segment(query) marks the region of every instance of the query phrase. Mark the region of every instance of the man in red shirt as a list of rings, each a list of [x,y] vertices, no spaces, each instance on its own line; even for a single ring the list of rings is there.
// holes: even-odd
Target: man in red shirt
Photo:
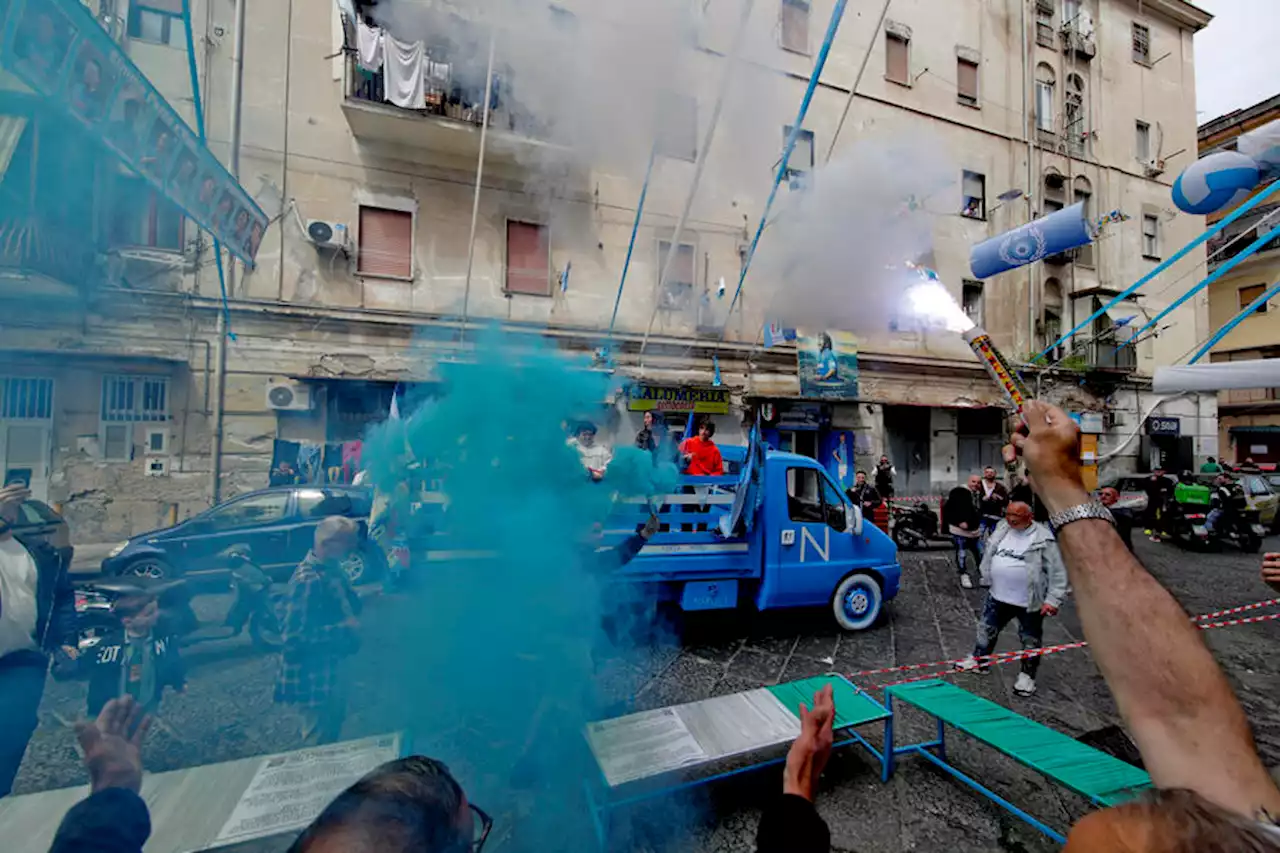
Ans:
[[[700,424],[696,435],[686,439],[681,443],[680,450],[685,463],[685,474],[693,476],[724,476],[724,470],[721,452],[712,440],[715,432],[715,424],[708,419]]]

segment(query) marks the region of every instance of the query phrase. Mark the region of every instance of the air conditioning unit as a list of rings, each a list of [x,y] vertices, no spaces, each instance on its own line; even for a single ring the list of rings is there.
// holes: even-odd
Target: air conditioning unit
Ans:
[[[345,251],[348,247],[348,229],[345,224],[321,220],[308,220],[306,227],[308,239],[318,248],[340,250]]]
[[[1158,158],[1153,158],[1148,160],[1144,164],[1144,171],[1147,177],[1154,177],[1162,174],[1165,170],[1165,160]]]
[[[306,411],[312,408],[311,388],[304,384],[288,380],[270,379],[267,384],[266,391],[266,402],[267,408],[279,411]]]

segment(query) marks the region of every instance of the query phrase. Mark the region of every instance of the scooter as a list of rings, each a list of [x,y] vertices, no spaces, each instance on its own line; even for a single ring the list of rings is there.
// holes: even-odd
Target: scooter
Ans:
[[[937,515],[927,503],[922,502],[910,507],[894,507],[892,511],[893,524],[892,529],[892,538],[901,550],[913,550],[929,547],[938,537],[939,524]]]
[[[1210,547],[1212,537],[1207,526],[1207,507],[1199,504],[1183,504],[1173,500],[1164,511],[1164,526],[1169,533],[1182,547],[1206,549]]]
[[[271,578],[254,563],[247,548],[234,546],[221,555],[231,572],[231,587],[233,602],[224,619],[201,621],[192,605],[192,593],[185,579],[154,581],[144,578],[114,578],[91,581],[78,588],[75,595],[81,657],[100,643],[106,634],[119,627],[119,619],[113,612],[114,602],[123,597],[140,594],[155,594],[168,631],[184,645],[237,636],[246,628],[255,647],[262,651],[277,651],[282,645],[281,628],[270,593]],[[230,631],[206,630],[227,627]]]

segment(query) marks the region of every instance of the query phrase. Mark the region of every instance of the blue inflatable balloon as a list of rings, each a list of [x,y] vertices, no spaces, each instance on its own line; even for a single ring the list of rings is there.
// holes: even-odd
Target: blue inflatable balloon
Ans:
[[[1200,159],[1188,166],[1176,179],[1172,191],[1173,201],[1179,209],[1190,214],[1203,215],[1209,214],[1244,200],[1260,180],[1260,170],[1258,162],[1251,157],[1235,151],[1222,151]]]

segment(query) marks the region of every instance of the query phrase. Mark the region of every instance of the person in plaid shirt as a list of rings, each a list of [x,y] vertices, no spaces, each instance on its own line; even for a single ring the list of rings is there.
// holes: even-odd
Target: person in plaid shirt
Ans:
[[[360,602],[342,570],[341,561],[358,547],[359,524],[350,518],[333,516],[324,519],[317,527],[312,550],[297,568],[290,581],[282,633],[284,646],[275,696],[277,702],[294,705],[302,714],[301,735],[306,746],[332,742],[339,738],[345,713],[345,698],[341,695],[338,672],[341,659],[357,652]]]

